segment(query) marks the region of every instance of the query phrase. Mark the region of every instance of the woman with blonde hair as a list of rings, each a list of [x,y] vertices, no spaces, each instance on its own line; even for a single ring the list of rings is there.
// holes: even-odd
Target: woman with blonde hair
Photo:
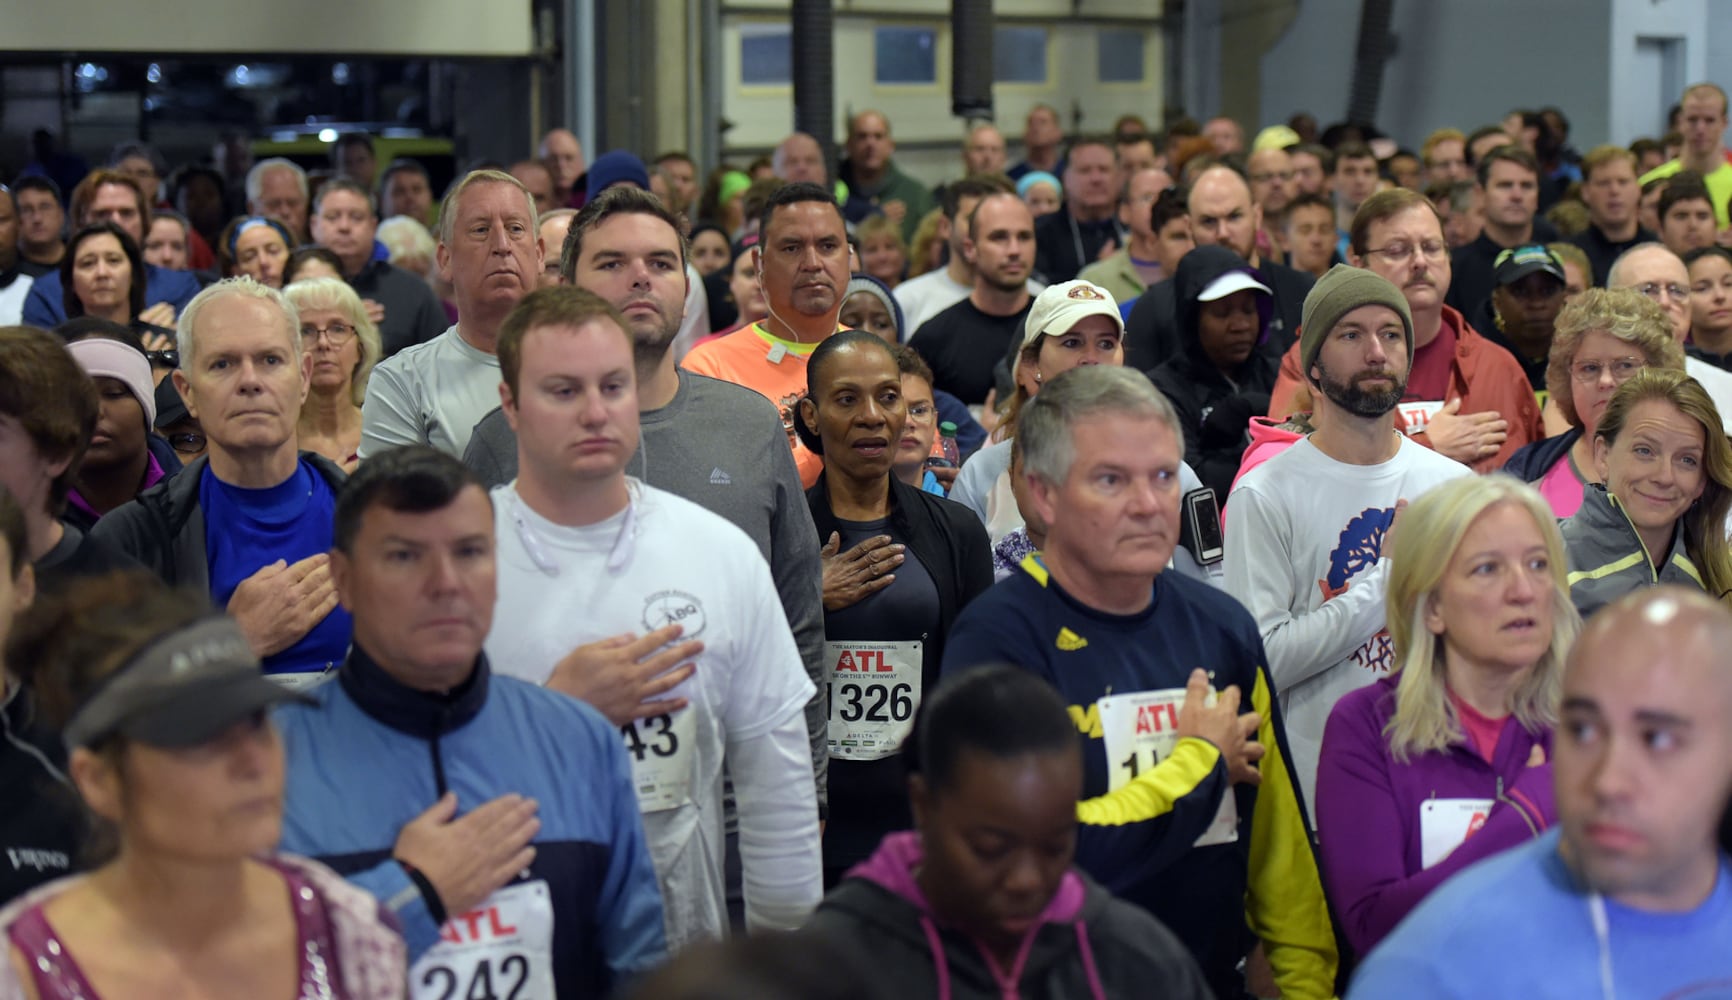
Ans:
[[[1672,336],[1670,319],[1657,303],[1633,289],[1588,289],[1573,297],[1557,316],[1547,367],[1548,414],[1555,409],[1571,429],[1518,450],[1502,470],[1536,486],[1558,518],[1569,518],[1582,506],[1585,484],[1595,481],[1593,443],[1600,420],[1618,387],[1645,367],[1683,373],[1685,355]]]
[[[313,359],[309,394],[300,412],[298,430],[300,450],[316,452],[351,472],[359,462],[358,450],[361,434],[361,408],[370,374],[382,355],[379,332],[358,295],[348,283],[338,278],[318,277],[290,283],[283,292],[299,313],[302,347]]]
[[[938,231],[944,219],[942,208],[935,208],[921,219],[910,242],[908,273],[910,279],[944,267],[947,242]]]
[[[1700,384],[1680,371],[1639,371],[1616,391],[1600,419],[1592,445],[1597,483],[1586,488],[1581,509],[1561,526],[1568,551],[1572,599],[1583,616],[1641,586],[1668,582],[1698,588],[1723,599],[1732,588],[1732,548],[1727,539],[1727,516],[1732,507],[1732,452],[1715,405]]]
[[[1565,546],[1549,509],[1536,490],[1508,476],[1460,477],[1430,489],[1399,514],[1384,550],[1392,555],[1386,595],[1388,628],[1396,666],[1393,675],[1344,696],[1332,710],[1324,734],[1314,802],[1325,883],[1353,950],[1364,956],[1440,883],[1478,861],[1537,837],[1555,821],[1550,756],[1563,662],[1579,628],[1565,576]]]
[[[952,489],[951,497],[980,516],[994,542],[1023,523],[1015,504],[1008,475],[1010,446],[1021,410],[1047,380],[1081,365],[1124,365],[1123,322],[1111,293],[1089,282],[1079,279],[1050,286],[1035,298],[1026,319],[1012,367],[1015,388],[995,426],[988,425],[992,442],[969,458]],[[991,415],[993,398],[989,395],[987,413]]]

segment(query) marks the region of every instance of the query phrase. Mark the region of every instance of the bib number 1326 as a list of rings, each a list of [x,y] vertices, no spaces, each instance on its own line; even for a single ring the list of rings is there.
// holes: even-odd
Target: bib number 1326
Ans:
[[[826,696],[829,706],[828,743],[832,756],[849,760],[866,761],[882,759],[897,752],[911,730],[921,695],[922,643],[914,640],[899,642],[826,642],[827,668]]]

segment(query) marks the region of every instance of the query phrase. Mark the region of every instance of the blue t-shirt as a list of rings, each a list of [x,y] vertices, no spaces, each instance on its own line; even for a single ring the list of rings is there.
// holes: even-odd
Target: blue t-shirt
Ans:
[[[316,469],[303,457],[292,475],[280,485],[264,489],[247,489],[221,482],[206,465],[199,485],[199,501],[203,511],[212,598],[218,608],[225,607],[239,584],[265,566],[281,559],[290,564],[332,548],[335,493]],[[343,662],[350,640],[353,621],[346,610],[338,606],[296,644],[263,660],[266,673],[322,671]]]
[[[1732,860],[1722,855],[1717,884],[1704,904],[1687,913],[1652,913],[1605,901],[1608,930],[1603,946],[1594,930],[1589,901],[1558,854],[1559,827],[1539,839],[1484,861],[1460,873],[1425,900],[1368,958],[1351,985],[1350,1000],[1504,997],[1598,998],[1605,995],[1601,977],[1602,947],[1609,948],[1616,997],[1708,998],[1732,996]]]

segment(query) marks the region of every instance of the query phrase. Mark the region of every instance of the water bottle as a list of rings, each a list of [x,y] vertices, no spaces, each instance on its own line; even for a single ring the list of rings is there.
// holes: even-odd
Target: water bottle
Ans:
[[[955,422],[945,421],[940,424],[941,440],[940,445],[944,458],[950,463],[951,467],[960,467],[961,462],[959,445],[957,437],[958,431]]]

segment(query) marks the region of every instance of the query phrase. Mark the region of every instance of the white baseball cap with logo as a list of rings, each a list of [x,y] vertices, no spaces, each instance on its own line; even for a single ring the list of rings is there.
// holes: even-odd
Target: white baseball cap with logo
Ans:
[[[1078,279],[1049,286],[1037,296],[1026,319],[1021,350],[1037,343],[1041,336],[1067,334],[1081,319],[1096,315],[1110,317],[1121,337],[1124,333],[1124,324],[1117,304],[1110,292],[1089,281]]]

